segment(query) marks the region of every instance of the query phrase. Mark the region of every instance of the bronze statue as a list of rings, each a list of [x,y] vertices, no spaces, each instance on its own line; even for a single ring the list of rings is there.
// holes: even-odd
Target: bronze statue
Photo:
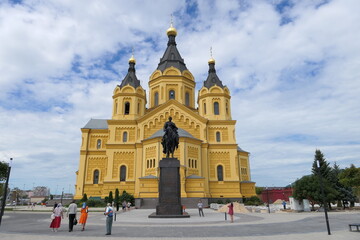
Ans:
[[[169,158],[171,152],[172,157],[174,157],[174,150],[178,148],[179,140],[179,136],[177,131],[178,129],[175,124],[175,123],[172,122],[172,117],[169,117],[169,121],[166,122],[163,127],[164,133],[161,144],[162,144],[163,148],[163,153],[166,154],[166,157]]]

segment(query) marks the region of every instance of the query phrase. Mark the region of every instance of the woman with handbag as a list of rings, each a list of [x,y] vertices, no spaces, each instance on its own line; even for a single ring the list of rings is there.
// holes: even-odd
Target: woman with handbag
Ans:
[[[84,231],[85,229],[85,227],[88,215],[88,207],[85,202],[84,202],[81,209],[81,215],[79,221],[80,225],[81,223],[82,225],[83,226],[81,231]]]
[[[50,225],[50,229],[51,227],[53,232],[57,232],[58,228],[60,228],[61,222],[61,218],[65,218],[63,216],[63,209],[61,204],[60,202],[54,210],[53,209],[52,221]]]

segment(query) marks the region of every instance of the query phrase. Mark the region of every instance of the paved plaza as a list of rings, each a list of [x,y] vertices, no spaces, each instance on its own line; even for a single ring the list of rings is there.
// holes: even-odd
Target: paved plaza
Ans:
[[[156,239],[236,239],[251,240],[266,239],[289,240],[293,239],[310,240],[332,239],[337,240],[360,240],[360,232],[349,232],[348,223],[360,222],[360,212],[330,212],[329,216],[332,235],[327,235],[324,214],[320,212],[302,213],[257,213],[235,214],[234,223],[230,223],[229,218],[226,222],[224,213],[219,213],[211,209],[204,209],[205,217],[199,217],[197,209],[186,209],[191,217],[179,219],[157,219],[147,217],[155,210],[143,209],[134,209],[127,212],[119,212],[113,225],[112,236],[105,236],[105,216],[100,212],[90,211],[86,228],[83,233],[80,226],[75,226],[74,232],[68,232],[68,219],[64,219],[58,232],[52,232],[50,228],[50,212],[24,211],[6,211],[0,229],[0,239],[32,240],[65,239],[69,240],[76,239],[97,239],[101,238],[130,239],[134,240],[141,239],[151,240]]]

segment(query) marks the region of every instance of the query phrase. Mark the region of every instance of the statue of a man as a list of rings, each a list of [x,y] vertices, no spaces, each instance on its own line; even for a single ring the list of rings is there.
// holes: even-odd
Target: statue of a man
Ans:
[[[175,123],[172,122],[172,117],[169,117],[168,121],[164,124],[163,131],[164,129],[164,134],[162,139],[163,153],[166,154],[167,159],[168,158],[171,152],[173,158],[174,151],[178,148],[179,140],[179,136],[177,131],[178,129],[175,124]]]

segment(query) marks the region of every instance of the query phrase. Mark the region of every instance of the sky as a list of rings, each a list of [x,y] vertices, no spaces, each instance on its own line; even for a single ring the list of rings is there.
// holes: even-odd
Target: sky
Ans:
[[[170,15],[178,32],[176,39],[178,49],[196,80],[196,90],[200,89],[207,75],[211,46],[219,78],[231,90],[232,118],[236,121],[236,138],[239,146],[250,153],[251,176],[258,186],[285,186],[310,173],[316,149],[321,149],[330,165],[337,163],[342,168],[360,164],[360,0],[223,0],[219,1],[191,0],[120,1],[114,0],[95,1],[87,0],[0,0],[0,161],[8,162],[13,157],[10,188],[30,189],[34,186],[48,186],[53,194],[73,192],[76,179],[75,173],[78,169],[82,127],[92,118],[111,119],[113,89],[125,78],[132,47],[137,62],[136,73],[143,87],[147,90],[149,77],[156,68],[166,48],[167,40],[166,31],[170,24]]]

